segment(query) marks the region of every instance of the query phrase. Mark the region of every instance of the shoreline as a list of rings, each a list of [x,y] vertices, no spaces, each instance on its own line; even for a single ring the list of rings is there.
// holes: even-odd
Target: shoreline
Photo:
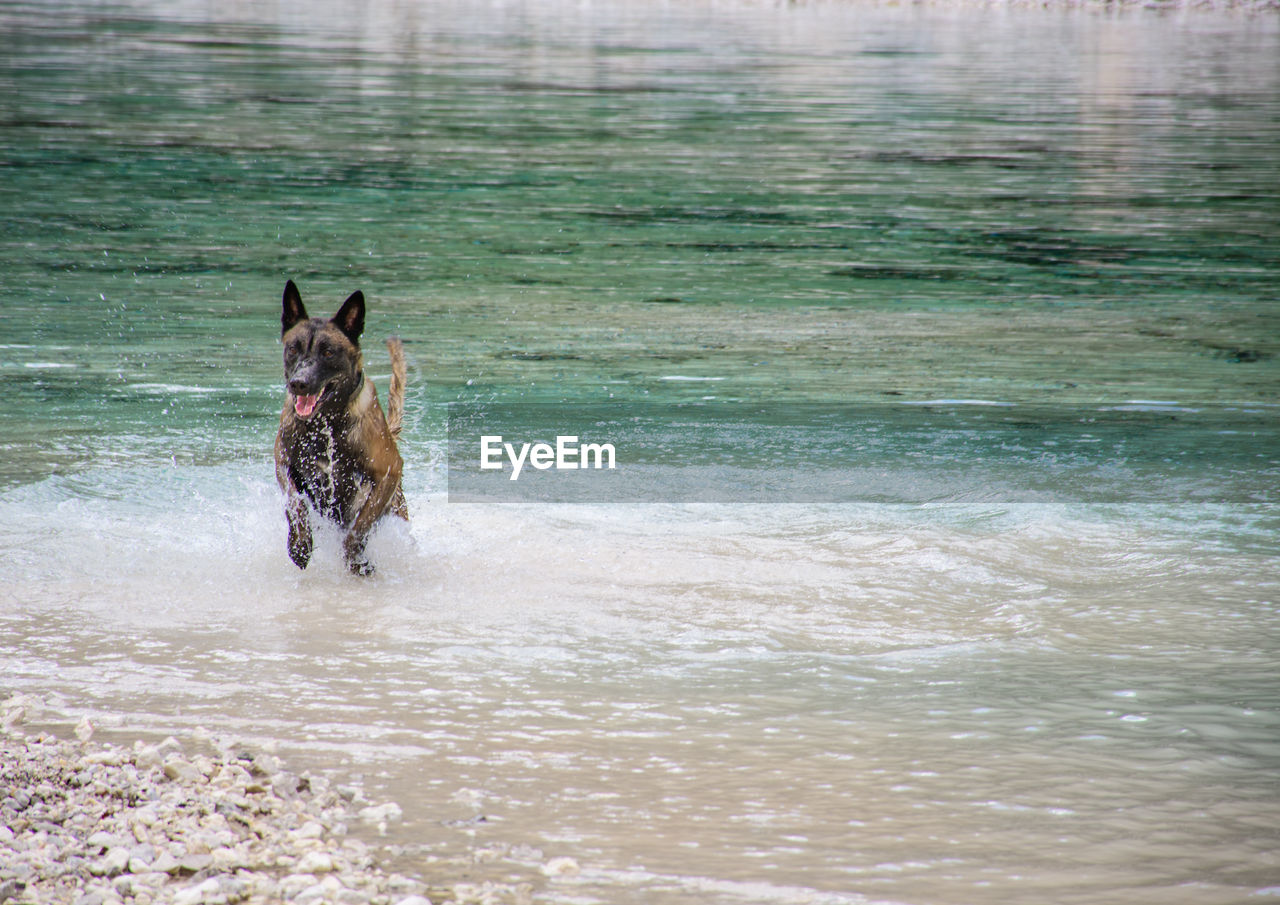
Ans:
[[[355,786],[335,785],[312,773],[293,774],[275,754],[194,736],[188,745],[171,736],[156,744],[136,740],[131,747],[93,741],[94,726],[83,719],[70,740],[46,730],[27,734],[22,727],[28,707],[39,700],[17,693],[0,704],[0,903],[66,903],[70,905],[225,905],[287,901],[302,903],[336,902],[345,905],[427,905],[464,898],[448,887],[429,890],[422,880],[381,868],[374,847],[349,831],[359,825],[381,832],[402,813],[396,802],[369,803]],[[529,898],[527,890],[511,889],[502,898],[509,901]]]

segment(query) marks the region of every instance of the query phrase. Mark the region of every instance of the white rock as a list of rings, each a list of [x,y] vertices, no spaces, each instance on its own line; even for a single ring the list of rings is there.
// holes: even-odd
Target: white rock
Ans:
[[[100,830],[95,832],[87,838],[86,845],[91,848],[104,849],[112,847],[121,844],[121,838],[104,830]]]
[[[135,882],[153,888],[158,888],[164,886],[170,879],[167,873],[150,870],[143,872],[132,871]]]
[[[416,894],[420,892],[421,888],[421,883],[415,880],[400,874],[391,874],[386,880],[386,886],[388,890],[393,893],[400,892],[408,894]]]
[[[172,898],[173,905],[201,905],[201,903],[211,902],[221,897],[225,900],[217,878],[209,878],[198,884],[179,891]]]
[[[305,782],[312,793],[317,795],[322,794],[328,790],[330,784],[328,779],[324,777],[315,775],[309,772],[305,772],[299,777],[300,781]]]
[[[165,851],[161,851],[157,856],[151,866],[153,871],[167,874],[177,872],[180,868],[180,862],[172,853]]]
[[[130,854],[128,850],[122,847],[114,847],[106,855],[88,865],[87,870],[92,876],[115,877],[122,873],[128,865]]]
[[[455,900],[459,903],[465,903],[469,905],[480,902],[484,891],[483,887],[477,884],[463,883],[458,883],[453,885],[452,890]]]
[[[304,874],[295,874],[282,878],[277,885],[278,894],[285,899],[293,899],[303,890],[317,885],[317,879],[314,875]]]
[[[558,857],[548,860],[541,868],[542,873],[549,877],[565,877],[577,875],[580,871],[580,867],[577,861],[570,857]]]
[[[218,847],[228,847],[234,844],[236,840],[235,834],[228,829],[223,829],[219,828],[205,834],[205,838],[208,839],[211,849]]]
[[[249,773],[241,767],[233,764],[219,768],[213,778],[213,782],[220,787],[227,787],[244,786],[248,784],[251,778]]]
[[[75,728],[74,732],[79,741],[86,742],[94,735],[95,728],[92,722],[85,716],[79,722]]]
[[[145,745],[139,742],[135,744],[134,751],[134,759],[136,764],[144,769],[161,765],[164,757],[158,747],[153,745]]]
[[[267,776],[272,776],[278,773],[282,770],[282,761],[277,757],[272,754],[264,753],[260,753],[254,757],[253,766],[256,770]]]
[[[131,853],[129,849],[121,846],[109,850],[103,860],[107,868],[106,876],[115,876],[124,872],[128,865],[131,858]]]
[[[195,873],[204,870],[212,865],[212,856],[206,853],[189,853],[181,859],[179,866],[180,870],[187,871],[191,873]]]
[[[176,755],[171,755],[164,763],[163,769],[164,775],[172,780],[188,783],[193,783],[203,778],[200,771],[191,763]]]
[[[394,905],[433,905],[427,897],[419,895],[410,895],[396,901]]]
[[[393,802],[389,802],[381,805],[366,807],[359,811],[360,818],[368,823],[374,824],[398,820],[402,818],[402,810],[399,805]]]
[[[292,831],[290,835],[295,839],[301,840],[306,839],[318,839],[323,837],[324,833],[324,829],[322,825],[315,821],[308,821],[296,830]]]
[[[221,872],[231,872],[248,865],[248,860],[243,852],[231,847],[220,847],[214,849],[210,852],[212,859],[212,869]]]
[[[325,899],[330,893],[323,883],[317,883],[300,891],[294,898],[296,902],[305,902]]]
[[[300,873],[308,873],[315,874],[332,872],[334,868],[334,862],[328,853],[319,851],[305,853],[299,860],[295,868]]]
[[[258,872],[242,872],[238,875],[248,883],[250,894],[273,899],[278,898],[278,882],[269,875]]]
[[[230,903],[238,902],[248,897],[249,893],[249,885],[243,878],[228,876],[218,878],[220,893]]]

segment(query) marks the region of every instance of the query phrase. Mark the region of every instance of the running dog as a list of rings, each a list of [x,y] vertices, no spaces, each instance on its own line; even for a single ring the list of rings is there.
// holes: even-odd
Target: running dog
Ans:
[[[402,426],[406,366],[400,340],[387,340],[392,367],[387,416],[382,411],[373,382],[365,376],[359,338],[364,328],[365,300],[361,291],[351,294],[331,320],[308,317],[295,283],[289,279],[283,293],[282,332],[286,397],[275,445],[276,476],[286,498],[289,556],[301,570],[308,566],[313,550],[311,509],[345,530],[344,555],[350,572],[368,576],[374,569],[364,556],[367,538],[379,519],[390,513],[408,521],[408,511],[401,483],[403,464],[396,442]]]

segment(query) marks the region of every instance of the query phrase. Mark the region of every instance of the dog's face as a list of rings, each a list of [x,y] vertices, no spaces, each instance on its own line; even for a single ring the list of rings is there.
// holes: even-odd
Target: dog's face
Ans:
[[[286,285],[283,298],[282,333],[285,385],[292,398],[295,415],[301,419],[309,419],[318,411],[344,405],[357,386],[362,368],[359,337],[363,330],[365,307],[363,294],[358,291],[350,295],[333,319],[310,318],[304,308],[296,286],[291,279]]]

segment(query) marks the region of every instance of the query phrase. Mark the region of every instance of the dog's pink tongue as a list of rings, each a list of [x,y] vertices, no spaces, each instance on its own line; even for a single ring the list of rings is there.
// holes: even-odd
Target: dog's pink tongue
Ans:
[[[319,396],[318,395],[300,395],[295,398],[295,410],[296,414],[302,417],[306,417],[310,415],[316,406]]]

